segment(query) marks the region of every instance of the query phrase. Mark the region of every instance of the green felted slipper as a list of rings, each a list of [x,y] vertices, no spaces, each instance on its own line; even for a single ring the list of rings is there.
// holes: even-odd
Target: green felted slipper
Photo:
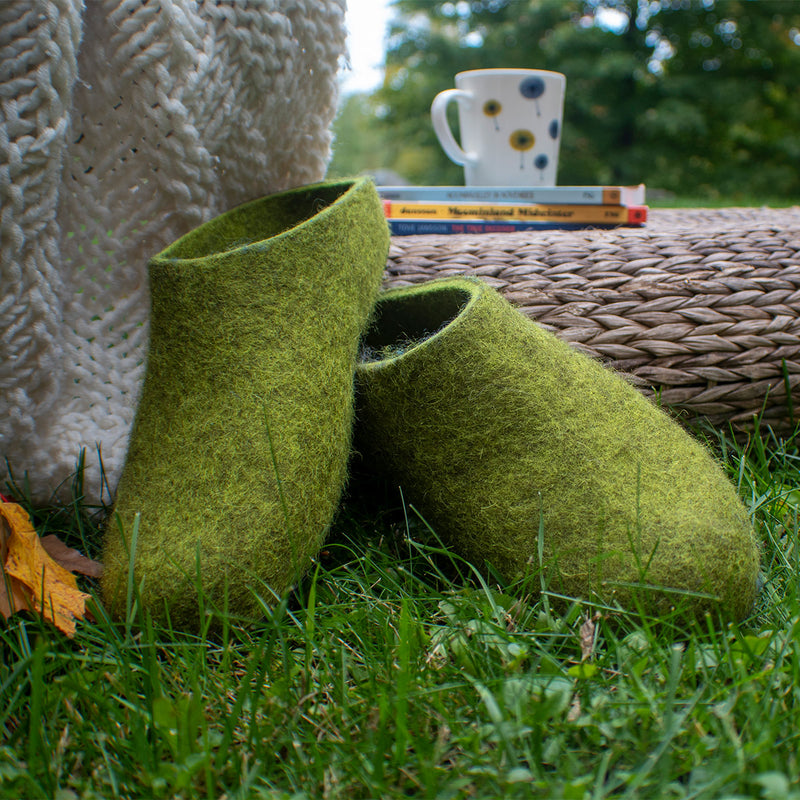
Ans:
[[[370,180],[309,185],[245,204],[197,228],[154,257],[149,264],[151,299],[150,339],[145,380],[104,545],[103,597],[117,615],[125,611],[130,546],[136,514],[140,514],[134,574],[143,601],[156,618],[164,618],[166,600],[172,620],[187,626],[198,622],[198,585],[211,602],[247,616],[259,609],[250,587],[271,599],[262,581],[278,594],[291,585],[323,542],[345,483],[353,420],[353,378],[359,339],[378,293],[390,238],[378,195]]]
[[[545,568],[551,591],[660,613],[684,600],[694,612],[717,608],[730,617],[741,618],[752,609],[756,594],[759,553],[748,515],[729,482],[708,451],[619,376],[571,348],[523,315],[483,282],[466,279],[446,279],[382,294],[363,344],[357,372],[357,447],[367,471],[383,468],[451,548],[478,566],[487,562],[510,580]],[[541,523],[543,552],[539,555]]]

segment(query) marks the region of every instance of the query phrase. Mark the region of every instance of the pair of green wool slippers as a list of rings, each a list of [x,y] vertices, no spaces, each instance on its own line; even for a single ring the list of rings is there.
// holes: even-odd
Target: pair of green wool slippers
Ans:
[[[575,351],[516,310],[485,283],[467,279],[447,279],[378,294],[390,239],[378,195],[369,180],[310,185],[246,204],[194,230],[153,258],[149,266],[152,310],[146,377],[105,542],[103,593],[114,614],[124,616],[133,542],[133,577],[152,616],[191,628],[199,623],[198,585],[209,602],[242,617],[261,614],[259,598],[282,593],[303,573],[325,539],[346,482],[353,430],[365,464],[390,476],[453,550],[481,568],[487,563],[509,580],[542,569],[553,592],[633,606],[653,615],[683,600],[692,614],[717,609],[730,619],[746,616],[756,599],[759,552],[747,512],[711,454],[615,373]]]

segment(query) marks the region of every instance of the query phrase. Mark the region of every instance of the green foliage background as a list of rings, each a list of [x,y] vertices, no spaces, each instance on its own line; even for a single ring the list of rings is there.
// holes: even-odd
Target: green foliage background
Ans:
[[[563,72],[567,78],[567,98],[558,182],[562,184],[639,183],[697,197],[766,197],[790,199],[800,196],[800,1],[793,0],[496,0],[433,2],[426,0],[394,0],[383,86],[372,94],[347,97],[335,126],[336,142],[331,173],[348,174],[365,170],[391,169],[413,184],[463,183],[463,171],[447,159],[435,139],[429,120],[430,105],[436,93],[452,86],[455,72],[496,66],[542,68]]]

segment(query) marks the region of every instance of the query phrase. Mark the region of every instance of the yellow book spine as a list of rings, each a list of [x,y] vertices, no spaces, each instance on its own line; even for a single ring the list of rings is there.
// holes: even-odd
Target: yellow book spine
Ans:
[[[559,204],[489,204],[404,202],[384,201],[384,210],[387,218],[396,219],[429,219],[452,220],[461,219],[480,220],[531,221],[577,223],[629,223],[633,207],[605,204],[601,205]]]

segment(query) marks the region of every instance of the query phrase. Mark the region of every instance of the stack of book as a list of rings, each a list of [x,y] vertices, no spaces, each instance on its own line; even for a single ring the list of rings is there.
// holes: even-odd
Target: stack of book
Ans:
[[[446,186],[378,186],[392,235],[485,233],[551,229],[571,229],[593,227],[643,226],[647,219],[647,207],[645,203],[645,185],[634,186],[474,187]]]

